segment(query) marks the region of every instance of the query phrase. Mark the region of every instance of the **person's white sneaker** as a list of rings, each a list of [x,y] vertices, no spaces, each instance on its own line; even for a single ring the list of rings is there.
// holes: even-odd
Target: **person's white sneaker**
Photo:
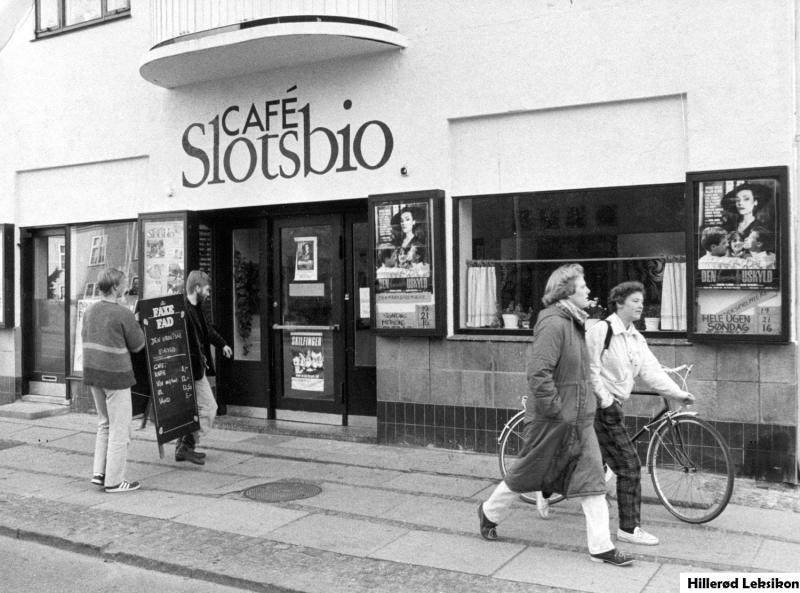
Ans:
[[[654,546],[659,544],[658,538],[637,526],[632,534],[618,528],[617,536],[617,540],[633,544]]]
[[[542,519],[549,519],[549,500],[543,496],[541,492],[537,490],[536,495],[536,506],[537,512]]]

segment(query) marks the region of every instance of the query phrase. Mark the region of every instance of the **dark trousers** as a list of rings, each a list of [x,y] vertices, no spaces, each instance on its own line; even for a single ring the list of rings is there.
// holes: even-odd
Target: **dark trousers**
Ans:
[[[607,408],[597,410],[594,425],[602,454],[603,460],[617,476],[617,494],[620,528],[630,532],[640,525],[641,497],[641,465],[635,447],[624,426],[624,415],[620,405],[616,402]]]

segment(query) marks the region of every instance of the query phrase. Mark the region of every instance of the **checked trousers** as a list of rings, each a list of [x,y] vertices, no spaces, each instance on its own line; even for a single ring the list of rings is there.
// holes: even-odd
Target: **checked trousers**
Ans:
[[[603,460],[617,476],[617,495],[619,518],[619,528],[630,533],[641,524],[641,465],[635,447],[628,434],[624,424],[624,416],[620,404],[616,402],[606,408],[597,410],[594,425],[602,454]]]

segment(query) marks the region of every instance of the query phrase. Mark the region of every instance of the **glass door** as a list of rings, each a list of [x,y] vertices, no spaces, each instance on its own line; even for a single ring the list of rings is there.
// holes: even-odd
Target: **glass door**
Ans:
[[[28,318],[31,324],[26,333],[30,338],[28,384],[28,394],[66,397],[65,377],[66,373],[66,316],[66,243],[65,234],[60,230],[38,232],[32,237],[30,250],[32,265],[30,283],[33,298],[30,303],[31,310]]]
[[[282,409],[344,414],[344,369],[345,357],[343,333],[344,257],[344,241],[341,217],[337,215],[283,218],[276,220],[274,231],[274,284],[277,288],[273,304],[276,369],[280,370],[277,380],[276,407]]]

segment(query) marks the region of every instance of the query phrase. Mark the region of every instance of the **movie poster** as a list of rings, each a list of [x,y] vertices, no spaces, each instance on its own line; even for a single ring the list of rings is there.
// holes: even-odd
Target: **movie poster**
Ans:
[[[429,329],[435,326],[435,306],[433,277],[431,208],[429,201],[394,202],[374,204],[376,329]]]
[[[324,392],[325,362],[322,332],[290,332],[290,353],[293,371],[290,380],[291,389],[298,391]]]
[[[152,298],[182,293],[184,281],[184,223],[180,220],[171,220],[167,221],[144,221],[144,298]]]
[[[318,277],[317,237],[295,237],[295,268],[294,281],[317,281]]]
[[[725,336],[781,336],[784,332],[782,310],[780,230],[778,215],[784,188],[782,175],[769,176],[765,170],[753,171],[753,176],[747,176],[747,171],[706,174],[692,185],[695,210],[695,229],[696,261],[694,283],[694,334]]]

